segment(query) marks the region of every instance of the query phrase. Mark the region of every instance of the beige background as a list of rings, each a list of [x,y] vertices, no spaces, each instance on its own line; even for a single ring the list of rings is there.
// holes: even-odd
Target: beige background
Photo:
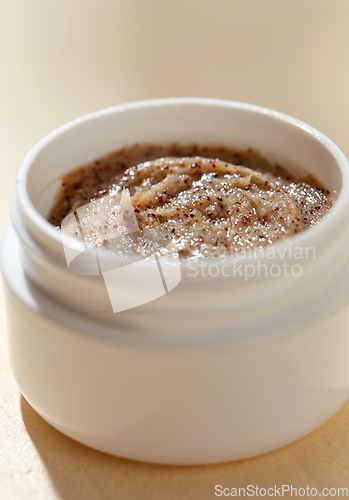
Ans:
[[[66,121],[99,108],[126,101],[165,96],[207,96],[246,101],[270,107],[294,115],[324,132],[349,156],[349,0],[79,0],[0,0],[0,171],[1,235],[9,221],[9,204],[17,168],[26,152],[43,136]],[[27,499],[153,499],[214,499],[214,487],[217,483],[228,487],[252,485],[267,486],[286,484],[301,487],[349,487],[349,402],[321,428],[299,442],[276,452],[250,460],[217,466],[188,468],[161,467],[122,460],[93,451],[66,438],[43,421],[20,396],[8,365],[6,349],[6,329],[2,295],[0,301],[0,500]]]

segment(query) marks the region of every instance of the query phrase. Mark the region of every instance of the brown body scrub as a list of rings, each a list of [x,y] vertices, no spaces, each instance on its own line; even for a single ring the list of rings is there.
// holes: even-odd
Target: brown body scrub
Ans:
[[[170,234],[181,257],[195,259],[220,255],[224,256],[240,250],[263,246],[293,235],[319,222],[334,203],[330,195],[311,175],[301,179],[296,178],[279,165],[272,165],[253,150],[239,151],[223,148],[192,145],[182,146],[176,144],[168,146],[136,145],[113,153],[70,172],[62,178],[62,187],[47,220],[58,227],[67,215],[94,200],[115,195],[128,190],[140,232],[136,251],[147,248],[146,254],[156,249],[156,245],[149,245],[149,241],[145,242],[144,234]],[[91,246],[111,246],[110,230],[113,220],[112,211],[105,220],[100,220],[89,233]],[[124,247],[130,248],[135,246],[135,239],[123,240]]]

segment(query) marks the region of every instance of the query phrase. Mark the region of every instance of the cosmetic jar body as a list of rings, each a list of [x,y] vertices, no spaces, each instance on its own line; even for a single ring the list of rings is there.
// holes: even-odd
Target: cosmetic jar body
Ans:
[[[22,394],[42,417],[61,432],[93,448],[130,459],[169,464],[205,464],[240,459],[264,453],[289,443],[309,433],[328,419],[349,397],[349,336],[347,330],[349,315],[349,226],[349,189],[348,162],[338,148],[327,138],[307,125],[283,114],[253,105],[219,100],[189,98],[148,101],[117,106],[85,116],[58,129],[45,138],[30,151],[20,167],[11,207],[11,223],[3,239],[1,263],[6,294],[11,366]],[[71,169],[117,149],[137,142],[163,143],[167,142],[213,144],[256,149],[268,159],[277,161],[291,170],[302,169],[316,177],[335,197],[334,207],[318,225],[269,247],[272,251],[259,251],[226,261],[209,260],[204,263],[182,263],[180,284],[156,300],[116,314],[112,312],[104,282],[99,276],[76,275],[69,271],[60,233],[45,220],[63,174]]]

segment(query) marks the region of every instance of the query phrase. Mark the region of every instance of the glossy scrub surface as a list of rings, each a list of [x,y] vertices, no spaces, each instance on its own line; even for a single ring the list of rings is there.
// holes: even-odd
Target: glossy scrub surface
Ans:
[[[242,151],[225,147],[175,144],[165,145],[135,144],[70,171],[62,179],[62,185],[53,205],[48,220],[58,228],[67,215],[80,214],[80,221],[85,239],[89,246],[103,247],[112,252],[135,252],[146,255],[162,247],[164,240],[169,238],[174,242],[176,250],[182,258],[195,260],[207,257],[226,256],[242,250],[268,245],[281,239],[289,237],[321,221],[333,204],[331,193],[310,176],[296,178],[280,165],[273,165],[252,149]],[[124,221],[132,230],[120,232],[115,201],[121,196]],[[70,230],[71,235],[80,236],[72,224]],[[90,204],[91,209],[82,212],[81,208]]]

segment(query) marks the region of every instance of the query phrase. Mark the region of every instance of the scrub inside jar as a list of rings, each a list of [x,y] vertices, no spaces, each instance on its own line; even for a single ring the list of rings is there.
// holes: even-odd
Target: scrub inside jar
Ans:
[[[62,179],[62,184],[47,219],[58,228],[65,222],[65,228],[71,236],[82,237],[88,246],[106,249],[115,253],[136,253],[146,256],[165,247],[164,242],[172,241],[180,257],[189,260],[231,255],[240,251],[265,246],[303,231],[321,221],[333,204],[331,193],[312,176],[296,177],[279,165],[270,163],[257,152],[250,149],[242,151],[225,147],[175,144],[168,145],[134,144],[70,171]],[[76,231],[76,225],[69,223],[74,213],[78,218],[80,229]]]

